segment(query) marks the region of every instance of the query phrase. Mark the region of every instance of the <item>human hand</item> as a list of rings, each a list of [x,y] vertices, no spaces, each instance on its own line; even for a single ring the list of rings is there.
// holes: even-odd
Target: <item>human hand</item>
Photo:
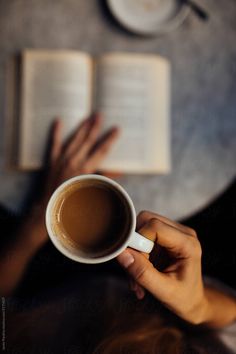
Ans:
[[[141,253],[130,248],[127,249],[117,257],[118,261],[128,272],[133,280],[133,289],[139,299],[143,298],[145,294],[143,288],[147,290],[173,312],[183,319],[192,323],[200,323],[203,318],[206,306],[206,300],[204,294],[204,290],[201,269],[201,247],[195,231],[185,226],[179,224],[155,213],[144,211],[139,214],[137,218],[137,228],[139,233],[151,239],[156,240],[157,244],[166,249],[172,262],[162,271],[158,271],[149,260],[147,255]]]
[[[47,239],[47,235],[44,220],[45,210],[49,199],[54,190],[64,181],[72,177],[83,174],[93,173],[97,171],[101,163],[111,150],[119,134],[119,130],[116,126],[106,132],[99,138],[102,125],[102,118],[99,114],[95,114],[82,122],[78,127],[70,138],[63,144],[62,139],[62,121],[56,120],[52,128],[50,149],[48,154],[47,163],[44,180],[42,184],[42,192],[31,208],[30,223],[30,227],[34,228],[40,236],[34,238],[37,242],[42,243]]]
[[[95,172],[104,158],[110,151],[119,134],[118,128],[113,128],[105,133],[101,139],[98,139],[101,126],[101,118],[98,114],[81,123],[72,136],[67,140],[65,144],[62,143],[62,124],[60,120],[56,121],[52,130],[52,142],[46,169],[45,180],[40,182],[43,188],[42,193],[26,212],[15,238],[14,242],[10,243],[8,248],[5,253],[0,259],[0,271],[1,283],[0,290],[1,294],[11,294],[19,283],[30,261],[31,261],[38,249],[42,247],[48,239],[45,223],[45,211],[49,198],[57,186],[67,179],[80,174]]]
[[[49,154],[48,165],[48,171],[46,179],[44,194],[44,198],[48,199],[57,186],[69,178],[82,174],[88,174],[96,172],[98,170],[101,163],[111,150],[119,134],[119,130],[116,126],[107,131],[99,140],[99,135],[101,131],[102,123],[102,117],[98,114],[94,114],[94,115],[83,121],[68,140],[63,145],[62,140],[62,123],[59,119],[55,121],[52,131],[52,137],[51,150]]]

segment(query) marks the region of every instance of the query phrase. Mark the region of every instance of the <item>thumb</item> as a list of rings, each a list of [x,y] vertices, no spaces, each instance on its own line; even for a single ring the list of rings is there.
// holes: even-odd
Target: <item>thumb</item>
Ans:
[[[117,259],[121,266],[127,270],[127,271],[136,282],[142,286],[156,297],[157,297],[161,300],[166,297],[166,293],[170,287],[169,283],[170,279],[167,278],[163,273],[159,272],[147,258],[141,253],[130,248],[128,248],[119,255]]]

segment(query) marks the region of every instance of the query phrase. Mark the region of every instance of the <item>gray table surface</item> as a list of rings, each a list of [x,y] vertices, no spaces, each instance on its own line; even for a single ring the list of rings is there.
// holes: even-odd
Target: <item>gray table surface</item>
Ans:
[[[157,53],[169,59],[172,66],[172,103],[171,107],[172,131],[172,171],[169,175],[159,176],[124,176],[118,180],[127,190],[132,197],[137,210],[147,209],[159,212],[173,218],[182,218],[200,209],[224,190],[235,175],[236,167],[236,9],[236,0],[217,1],[213,0],[198,0],[210,13],[210,21],[204,24],[192,13],[181,27],[166,35],[149,38],[143,38],[131,35],[118,26],[107,14],[99,0],[0,0],[0,159],[0,201],[7,207],[19,209],[31,179],[31,174],[7,172],[4,166],[4,127],[4,116],[6,77],[6,63],[9,58],[26,47],[35,48],[65,48],[83,50],[95,55],[109,51],[121,51]]]

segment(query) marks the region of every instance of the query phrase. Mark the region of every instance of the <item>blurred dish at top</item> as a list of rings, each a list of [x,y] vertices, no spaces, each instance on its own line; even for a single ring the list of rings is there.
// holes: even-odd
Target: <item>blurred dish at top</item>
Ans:
[[[182,23],[190,11],[189,7],[184,0],[107,0],[109,8],[116,19],[127,29],[138,34],[149,35],[167,32],[176,28]]]

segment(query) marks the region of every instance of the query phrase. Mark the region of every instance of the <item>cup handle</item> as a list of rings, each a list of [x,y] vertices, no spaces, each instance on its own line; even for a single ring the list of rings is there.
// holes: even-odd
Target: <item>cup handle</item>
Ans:
[[[145,237],[140,234],[134,231],[130,238],[128,245],[128,247],[130,247],[142,252],[149,253],[150,253],[154,246],[154,242]]]

